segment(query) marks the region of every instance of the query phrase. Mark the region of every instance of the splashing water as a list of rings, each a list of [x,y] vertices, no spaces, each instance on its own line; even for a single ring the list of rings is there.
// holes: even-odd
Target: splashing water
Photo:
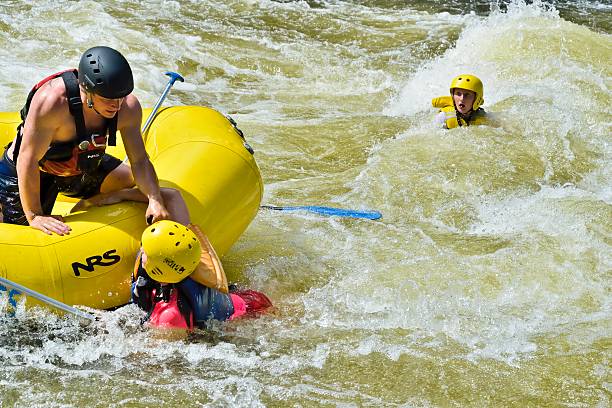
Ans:
[[[165,70],[181,72],[188,84],[176,86],[166,103],[208,105],[233,115],[253,146],[266,183],[265,202],[282,205],[331,205],[357,209],[374,208],[384,213],[382,222],[321,217],[313,214],[262,212],[223,261],[229,276],[268,294],[278,311],[261,319],[232,322],[185,338],[162,335],[138,324],[143,315],[133,306],[99,314],[100,320],[88,328],[41,310],[9,306],[6,294],[0,291],[0,405],[13,406],[397,406],[609,406],[609,395],[611,191],[610,142],[610,5],[606,2],[491,2],[287,1],[122,1],[116,2],[9,2],[0,6],[0,85],[2,110],[17,111],[32,84],[49,73],[75,65],[83,49],[100,43],[119,48],[133,65],[138,98],[150,107],[165,84]],[[485,84],[485,108],[496,124],[443,131],[432,124],[431,98],[447,94],[451,78],[463,72],[477,74]]]

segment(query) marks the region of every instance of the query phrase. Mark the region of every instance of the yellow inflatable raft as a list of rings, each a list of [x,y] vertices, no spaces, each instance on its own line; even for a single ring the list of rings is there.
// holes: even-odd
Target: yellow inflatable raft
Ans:
[[[73,230],[66,236],[48,235],[27,226],[0,224],[0,276],[70,305],[83,305],[95,308],[106,309],[126,304],[130,297],[131,275],[141,234],[146,226],[144,216],[145,204],[126,202],[108,206],[92,208],[84,212],[68,215],[76,201],[60,197],[54,208],[53,214],[62,214]],[[258,211],[263,191],[263,184],[258,167],[244,140],[230,121],[217,111],[205,107],[184,106],[167,108],[158,112],[145,137],[145,146],[160,180],[160,185],[180,189],[187,203],[193,223],[198,224],[207,235],[221,257],[245,230]],[[0,142],[2,147],[14,138],[16,128],[20,121],[18,113],[0,113]],[[118,137],[118,146],[106,150],[119,158],[125,158],[125,152]],[[151,111],[144,110],[143,118],[147,117]],[[28,299],[28,304],[36,301]]]

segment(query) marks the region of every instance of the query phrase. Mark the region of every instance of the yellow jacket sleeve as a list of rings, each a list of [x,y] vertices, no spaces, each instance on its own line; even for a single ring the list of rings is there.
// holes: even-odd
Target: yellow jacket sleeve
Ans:
[[[443,96],[432,99],[432,106],[436,108],[442,108],[450,106],[454,106],[453,101],[451,96]]]

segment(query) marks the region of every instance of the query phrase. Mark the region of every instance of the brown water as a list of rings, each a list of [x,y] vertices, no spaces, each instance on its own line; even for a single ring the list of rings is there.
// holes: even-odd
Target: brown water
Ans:
[[[238,406],[242,407],[379,406],[424,407],[542,406],[603,407],[610,406],[610,291],[612,212],[610,149],[612,49],[609,2],[501,3],[478,1],[418,2],[396,1],[103,1],[95,2],[5,2],[0,5],[0,110],[17,111],[32,84],[47,74],[76,64],[83,49],[103,43],[120,49],[133,65],[138,97],[150,107],[165,85],[167,69],[181,73],[188,82],[176,85],[166,103],[208,105],[233,115],[253,145],[266,184],[265,203],[281,205],[321,205],[380,210],[385,216],[380,222],[324,217],[306,213],[262,212],[223,261],[231,278],[268,293],[278,308],[274,316],[226,324],[186,340],[163,339],[138,325],[139,313],[133,306],[105,313],[94,327],[82,328],[74,321],[19,307],[11,318],[6,295],[0,296],[0,407]],[[430,98],[446,94],[451,77],[464,72],[475,73],[485,81],[485,107],[501,126],[442,131],[431,125]]]

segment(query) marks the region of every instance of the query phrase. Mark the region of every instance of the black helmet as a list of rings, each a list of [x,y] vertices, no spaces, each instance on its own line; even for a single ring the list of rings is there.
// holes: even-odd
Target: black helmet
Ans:
[[[132,71],[126,59],[117,51],[111,48],[103,46],[99,46],[88,49],[81,58],[78,69],[79,73],[79,81],[86,91],[94,93],[106,98],[113,99],[122,98],[128,95],[132,92],[134,87]]]

